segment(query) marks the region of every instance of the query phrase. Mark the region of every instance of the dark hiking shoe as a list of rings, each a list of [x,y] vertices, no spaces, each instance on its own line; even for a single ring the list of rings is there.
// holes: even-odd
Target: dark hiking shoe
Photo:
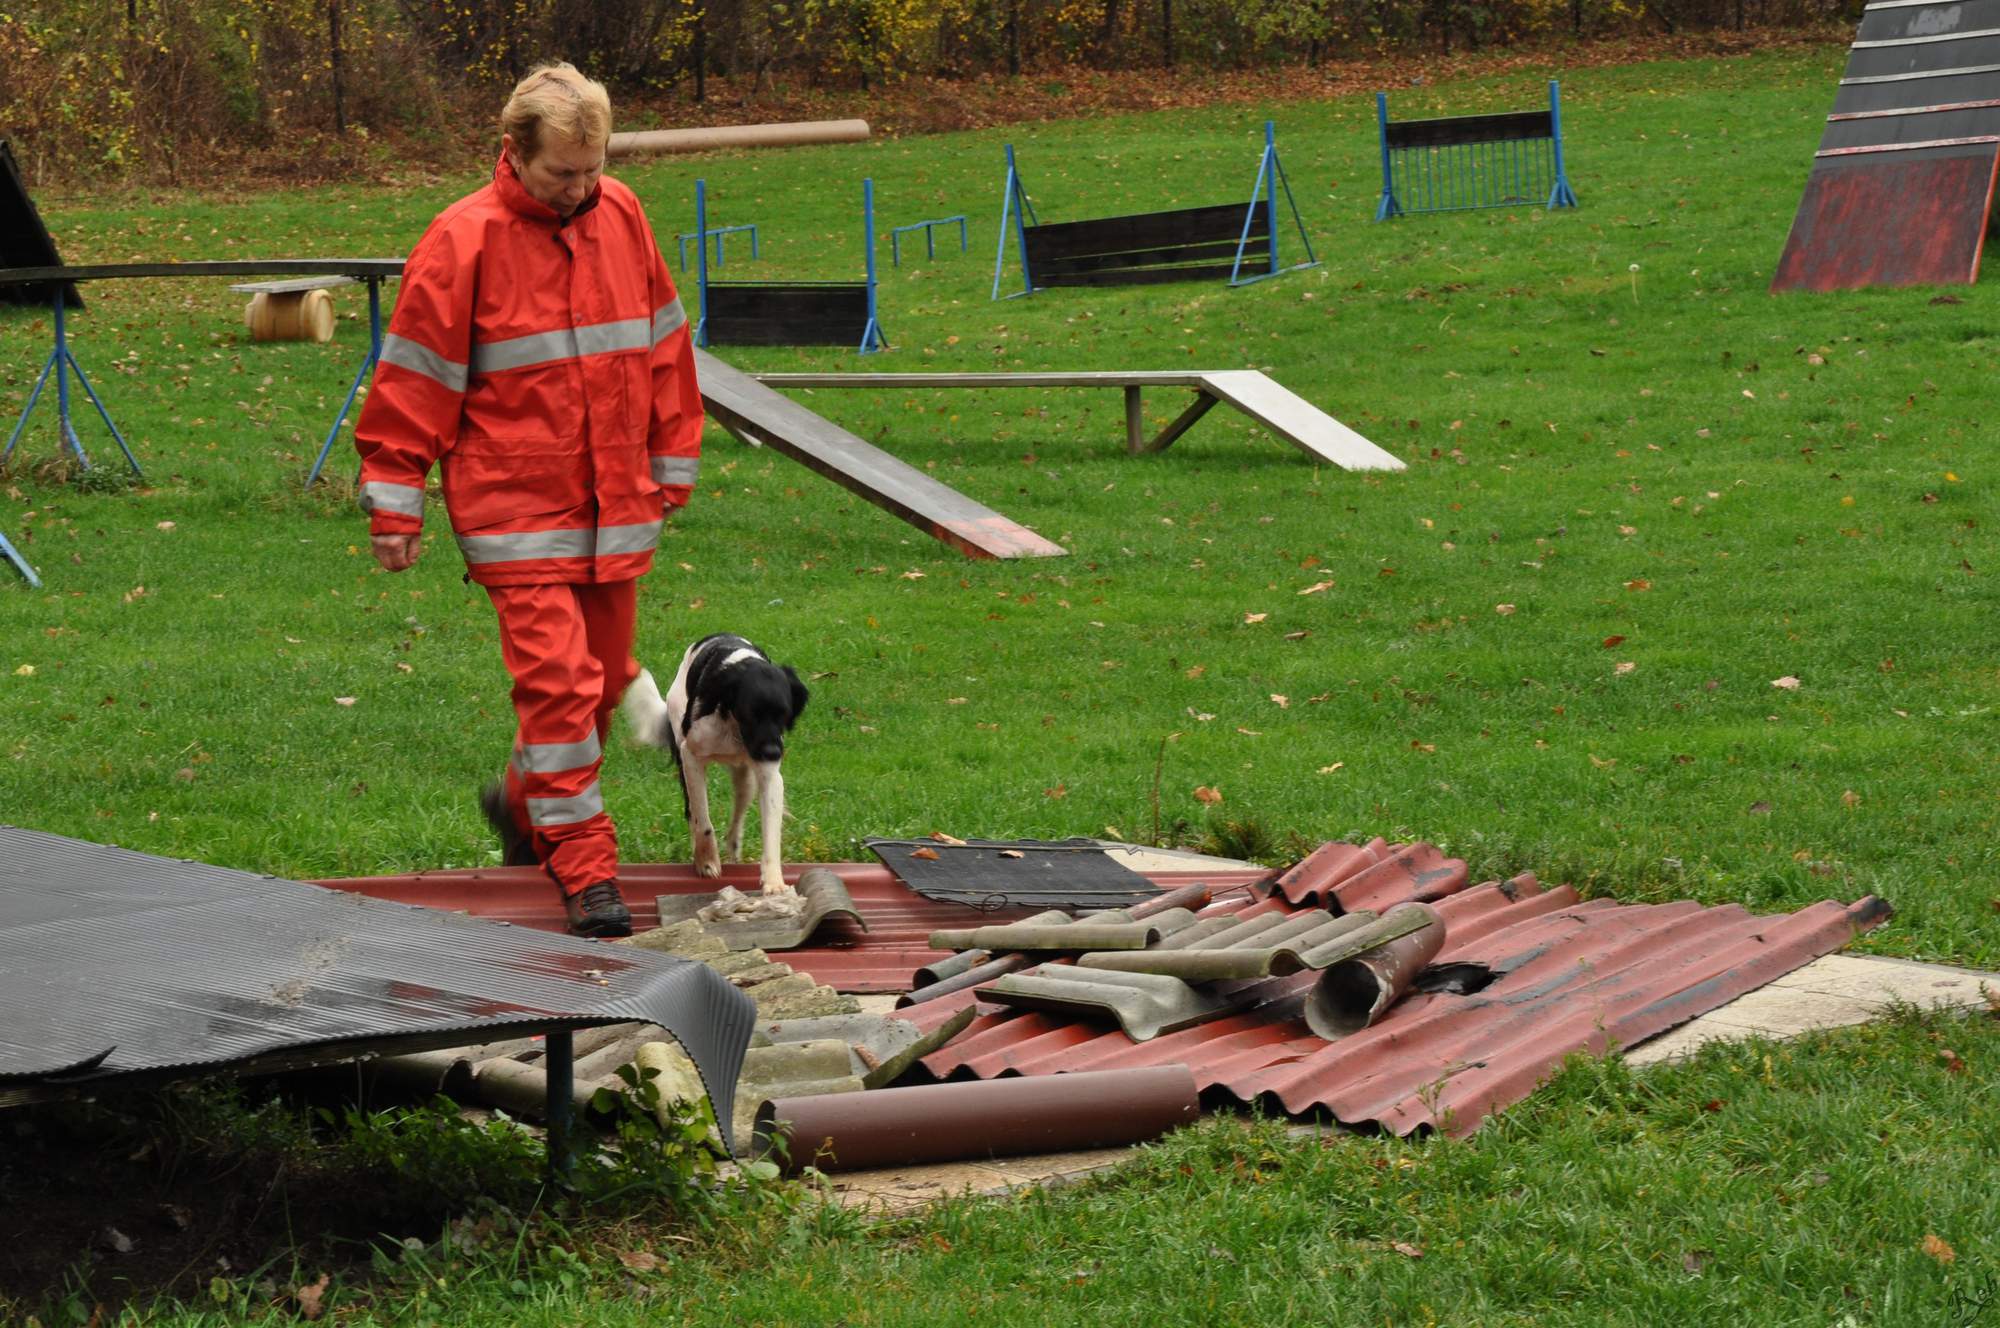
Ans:
[[[565,907],[569,928],[575,934],[587,937],[624,937],[632,934],[632,918],[614,881],[606,880],[586,887],[582,890],[565,898]]]
[[[479,801],[482,811],[499,838],[502,846],[502,866],[539,866],[530,837],[522,832],[513,821],[507,807],[504,787],[498,780],[487,784],[480,792]]]

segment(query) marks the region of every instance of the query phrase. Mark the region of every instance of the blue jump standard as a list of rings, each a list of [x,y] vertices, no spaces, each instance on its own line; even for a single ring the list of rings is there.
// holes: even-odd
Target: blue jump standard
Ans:
[[[725,265],[725,237],[730,234],[749,232],[752,260],[759,258],[759,229],[756,223],[741,224],[707,229],[702,235],[715,237],[715,267],[720,268]],[[680,271],[685,271],[687,267],[687,241],[696,237],[696,233],[677,233],[676,237]]]
[[[363,276],[368,288],[370,319],[370,339],[369,346],[341,408],[336,417],[304,483],[304,487],[310,488],[318,479],[363,382],[368,380],[376,368],[380,357],[383,339],[380,294],[381,276],[371,274]]]
[[[59,287],[53,299],[54,321],[54,345],[4,451],[0,451],[0,462],[10,458],[30,417],[38,403],[52,370],[56,380],[59,425],[63,442],[72,451],[83,468],[90,469],[90,462],[71,420],[68,372],[73,372],[124,455],[134,475],[143,477],[143,472],[101,400],[93,389],[68,344],[64,292]]]

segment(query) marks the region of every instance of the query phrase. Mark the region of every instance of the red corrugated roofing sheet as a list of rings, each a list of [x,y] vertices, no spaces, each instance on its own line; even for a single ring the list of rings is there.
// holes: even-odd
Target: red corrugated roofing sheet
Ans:
[[[966,1031],[923,1063],[939,1077],[989,1077],[1186,1062],[1204,1091],[1277,1107],[1297,1116],[1323,1112],[1349,1124],[1375,1123],[1402,1134],[1427,1127],[1468,1134],[1493,1111],[1527,1095],[1571,1053],[1630,1046],[1729,1001],[1840,946],[1887,917],[1887,906],[1870,896],[1854,904],[1820,903],[1791,915],[1757,917],[1736,906],[1622,905],[1607,899],[1580,901],[1568,886],[1546,890],[1526,875],[1455,891],[1436,903],[1449,930],[1438,964],[1477,964],[1494,971],[1492,984],[1468,995],[1414,994],[1395,1005],[1372,1029],[1332,1043],[1312,1035],[1297,1011],[1317,975],[1309,973],[1269,981],[1267,1002],[1259,1008],[1137,1044],[1114,1028],[985,1004],[968,992],[904,1012],[930,1028],[970,1002],[980,1013]],[[1432,888],[1440,861],[1416,853],[1404,878],[1410,897]],[[1276,897],[1249,905],[1225,899],[1202,916],[1293,909]],[[1371,898],[1371,907],[1401,901]]]
[[[932,929],[975,926],[1031,916],[1035,908],[984,910],[929,900],[912,892],[879,863],[824,864],[840,876],[867,924],[866,932],[841,917],[829,920],[806,947],[782,952],[775,957],[839,991],[858,993],[902,992],[911,989],[914,970],[946,956],[926,944]],[[375,897],[498,919],[541,930],[564,930],[562,906],[551,883],[537,868],[494,868],[426,872],[410,875],[320,880],[314,884]],[[701,879],[687,865],[625,864],[620,871],[620,885],[639,929],[657,926],[656,896],[710,894],[726,884],[751,892],[757,888],[757,867],[738,863],[725,867],[720,879]],[[1221,871],[1147,873],[1164,890],[1202,881],[1219,891],[1264,882],[1271,874],[1264,868]],[[790,864],[784,874],[793,883],[810,864]]]

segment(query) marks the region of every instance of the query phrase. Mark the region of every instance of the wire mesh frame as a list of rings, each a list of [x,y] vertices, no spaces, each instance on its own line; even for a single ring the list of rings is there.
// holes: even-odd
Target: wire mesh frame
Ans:
[[[1540,204],[1550,209],[1579,206],[1567,177],[1563,151],[1559,83],[1549,83],[1550,134],[1466,143],[1392,148],[1389,143],[1389,120],[1386,94],[1376,94],[1383,184],[1375,220],[1418,212],[1444,212]]]

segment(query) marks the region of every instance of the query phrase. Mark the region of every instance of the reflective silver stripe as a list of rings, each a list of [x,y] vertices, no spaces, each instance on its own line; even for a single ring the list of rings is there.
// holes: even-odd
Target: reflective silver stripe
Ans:
[[[650,348],[651,320],[640,318],[567,328],[475,345],[471,353],[471,371],[476,374],[492,373],[597,354]]]
[[[602,749],[598,738],[594,732],[584,741],[565,743],[521,744],[515,749],[513,762],[515,769],[523,774],[551,774],[590,767],[601,761]]]
[[[656,547],[663,523],[655,521],[647,523],[599,528],[597,532],[596,553],[601,556],[649,552]]]
[[[481,565],[526,560],[593,556],[596,546],[595,531],[585,528],[457,537],[457,542],[468,564]]]
[[[463,392],[467,382],[467,366],[453,361],[418,342],[393,334],[384,337],[380,357],[381,361],[394,364],[432,379],[453,391]]]
[[[651,478],[657,484],[692,485],[698,482],[700,463],[698,458],[690,457],[654,456],[651,460]]]
[[[589,529],[568,529],[457,537],[457,542],[468,563],[478,565],[538,559],[589,557],[649,552],[656,547],[663,522],[654,522]]]
[[[559,798],[527,798],[526,803],[531,824],[540,827],[578,824],[603,813],[604,809],[598,781],[593,781],[582,793],[573,797]]]
[[[656,311],[652,320],[652,344],[656,346],[669,335],[684,326],[687,321],[685,310],[680,299],[677,297]]]
[[[362,511],[370,513],[380,511],[422,518],[424,510],[424,490],[419,487],[376,481],[362,483],[359,492],[359,505]]]

